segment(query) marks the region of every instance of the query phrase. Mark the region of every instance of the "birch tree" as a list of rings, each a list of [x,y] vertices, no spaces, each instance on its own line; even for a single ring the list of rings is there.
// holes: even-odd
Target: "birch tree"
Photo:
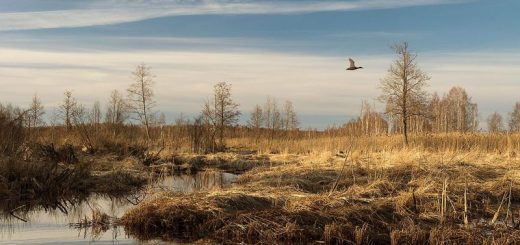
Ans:
[[[297,115],[292,102],[290,101],[286,101],[283,108],[282,115],[282,126],[284,130],[289,131],[294,130],[298,128],[299,122]]]
[[[264,123],[264,117],[262,108],[260,105],[256,105],[252,112],[250,113],[250,117],[248,123],[249,128],[251,128],[253,132],[256,141],[260,140],[259,139],[260,133],[261,128]]]
[[[74,111],[76,108],[78,104],[76,100],[72,95],[72,92],[68,90],[67,89],[64,93],[65,99],[64,97],[62,104],[59,106],[58,111],[59,117],[63,120],[65,127],[66,125],[67,130],[70,130],[72,127],[72,119]]]
[[[100,124],[101,122],[101,106],[99,101],[95,101],[89,113],[89,120],[91,125],[96,126]]]
[[[519,132],[520,130],[520,102],[517,102],[514,107],[514,111],[509,114],[509,130],[512,132]]]
[[[240,115],[241,115],[240,111],[238,110],[239,104],[235,103],[232,98],[231,93],[232,85],[228,83],[224,82],[219,82],[214,87],[214,92],[213,99],[205,103],[203,111],[203,115],[206,119],[214,128],[214,132],[218,138],[218,148],[223,149],[225,145],[224,142],[224,137],[226,128],[233,125],[237,123]]]
[[[503,119],[501,115],[499,113],[495,112],[494,112],[487,118],[488,130],[489,132],[494,133],[498,132],[503,131]]]
[[[408,45],[406,42],[394,45],[393,48],[398,58],[393,62],[388,70],[387,76],[380,81],[380,88],[382,92],[380,100],[387,103],[386,112],[395,118],[397,118],[402,122],[404,141],[407,146],[408,144],[409,121],[412,117],[421,116],[427,115],[426,106],[428,99],[428,94],[424,89],[427,85],[427,81],[431,78],[417,66],[417,55],[410,52]]]
[[[128,118],[128,107],[124,98],[122,94],[117,90],[113,90],[110,95],[107,106],[105,117],[105,122],[112,125],[122,125]]]
[[[139,64],[136,68],[134,72],[132,73],[134,81],[127,90],[128,96],[129,107],[131,111],[135,116],[134,120],[135,119],[141,122],[141,123],[145,128],[146,135],[148,140],[151,138],[150,133],[150,121],[153,113],[153,109],[156,103],[153,99],[154,94],[152,89],[154,82],[154,76],[151,72],[151,67],[144,64]]]
[[[40,99],[37,94],[34,94],[31,104],[27,113],[28,120],[27,121],[28,128],[29,130],[32,128],[37,127],[43,124],[43,115],[45,114],[44,107]]]
[[[250,113],[250,117],[248,122],[248,126],[253,129],[256,130],[260,129],[262,126],[264,122],[263,111],[261,106],[260,105],[256,105],[252,112]]]
[[[277,101],[273,98],[269,96],[266,101],[266,102],[263,107],[263,115],[265,127],[269,130],[269,131],[270,144],[272,140],[273,140],[275,132],[281,128],[281,114],[278,108]]]

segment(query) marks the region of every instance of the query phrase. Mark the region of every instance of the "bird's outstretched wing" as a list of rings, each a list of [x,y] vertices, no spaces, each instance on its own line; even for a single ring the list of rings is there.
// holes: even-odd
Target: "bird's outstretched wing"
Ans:
[[[349,68],[355,68],[355,63],[353,59],[349,58],[349,62],[350,64]]]

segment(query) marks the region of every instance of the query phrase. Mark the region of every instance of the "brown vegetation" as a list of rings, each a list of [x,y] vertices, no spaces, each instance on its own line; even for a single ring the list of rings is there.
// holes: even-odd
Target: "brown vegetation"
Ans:
[[[519,160],[505,155],[470,153],[462,154],[440,153],[429,153],[421,151],[373,152],[354,150],[347,160],[329,153],[304,157],[295,155],[290,163],[274,167],[256,169],[241,176],[232,189],[191,194],[177,194],[169,193],[144,203],[125,214],[121,221],[129,233],[143,239],[160,238],[165,239],[196,240],[202,238],[209,238],[222,242],[273,243],[293,242],[302,243],[320,241],[327,243],[384,244],[513,244],[520,239],[520,232],[516,229],[520,224],[519,207],[520,187],[518,182]],[[331,192],[333,185],[338,180],[338,187]]]

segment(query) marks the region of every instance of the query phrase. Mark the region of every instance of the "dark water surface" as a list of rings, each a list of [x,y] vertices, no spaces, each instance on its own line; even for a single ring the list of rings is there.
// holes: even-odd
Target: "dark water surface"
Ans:
[[[98,210],[109,215],[111,217],[121,217],[127,209],[134,207],[136,197],[146,197],[140,194],[122,198],[112,198],[108,196],[96,195],[92,195],[88,200],[68,208],[68,215],[58,210],[49,211],[43,210],[34,210],[24,216],[29,222],[24,222],[15,218],[0,218],[0,244],[144,244],[164,244],[164,242],[154,241],[141,242],[127,236],[122,227],[111,227],[106,231],[101,232],[90,228],[82,229],[75,228],[70,225],[79,222],[86,217],[90,219],[92,215],[92,210]],[[187,175],[169,176],[159,180],[147,189],[147,192],[154,191],[171,191],[191,193],[201,190],[206,190],[220,188],[224,188],[236,180],[237,175],[209,170],[204,172],[200,172],[195,175]]]

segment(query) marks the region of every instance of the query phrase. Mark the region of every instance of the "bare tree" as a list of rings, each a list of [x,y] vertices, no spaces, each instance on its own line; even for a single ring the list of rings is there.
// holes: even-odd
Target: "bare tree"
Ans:
[[[260,136],[260,130],[262,126],[264,123],[264,117],[262,108],[260,105],[256,105],[253,110],[250,114],[250,117],[248,121],[248,127],[252,129],[254,136],[255,140],[258,141]]]
[[[463,88],[459,87],[452,87],[446,96],[445,94],[441,100],[435,92],[429,104],[429,109],[431,116],[431,127],[433,132],[469,132],[476,131],[478,127],[478,108],[477,104],[472,102],[471,99]]]
[[[59,106],[58,111],[59,117],[63,120],[65,127],[66,125],[67,130],[70,130],[72,127],[72,119],[73,113],[77,106],[77,102],[75,98],[72,96],[72,92],[68,90],[67,89],[64,93],[65,97],[63,100],[62,104]]]
[[[160,138],[163,145],[164,146],[165,129],[166,123],[166,117],[164,113],[162,111],[157,118],[153,118],[153,124],[159,127],[160,131]]]
[[[155,124],[161,127],[165,126],[166,124],[166,117],[164,113],[162,112],[161,112],[156,120],[155,119]]]
[[[361,114],[360,112],[359,120],[353,121],[349,123],[359,123],[359,129],[357,130],[365,135],[379,135],[383,133],[386,133],[388,128],[388,124],[384,118],[382,114],[376,111],[375,106],[370,105],[370,103],[366,101],[362,101]]]
[[[204,103],[202,111],[200,116],[195,119],[195,124],[200,127],[199,129],[205,134],[200,136],[207,138],[203,141],[207,143],[204,144],[207,149],[211,148],[211,151],[215,151],[216,145],[215,141],[217,131],[216,126],[216,117],[214,109],[210,100],[208,98]]]
[[[153,99],[153,92],[152,87],[154,82],[153,79],[155,77],[151,72],[151,68],[143,64],[139,64],[136,68],[133,74],[135,81],[130,86],[127,90],[128,94],[128,100],[131,111],[133,113],[137,116],[135,119],[140,121],[145,128],[148,140],[151,138],[150,133],[150,120],[152,116],[155,103]]]
[[[499,113],[495,112],[494,112],[487,118],[488,130],[488,131],[493,133],[503,131],[503,119],[501,115]]]
[[[198,153],[205,153],[209,151],[213,151],[215,146],[214,141],[214,137],[213,130],[209,127],[211,126],[207,120],[207,116],[203,115],[198,115],[200,116],[195,117],[192,125],[188,125],[188,132],[191,143],[191,147],[193,152]]]
[[[95,150],[93,139],[93,131],[91,126],[92,122],[92,116],[85,107],[84,105],[77,103],[71,113],[71,120],[82,140],[84,145],[84,151],[91,153],[93,153]]]
[[[180,113],[175,119],[174,121],[174,125],[171,129],[171,133],[169,134],[171,138],[171,147],[173,151],[178,151],[176,150],[182,149],[181,148],[183,144],[182,143],[189,139],[189,128],[191,123],[189,119],[186,117],[184,113]]]
[[[284,105],[281,118],[282,122],[282,126],[284,130],[288,131],[297,129],[299,124],[298,118],[295,110],[293,105],[291,101],[286,101]]]
[[[464,89],[460,87],[452,87],[448,93],[445,99],[446,100],[445,104],[448,107],[446,113],[447,113],[448,123],[447,122],[448,131],[453,131],[464,132],[471,131],[476,128],[476,125],[473,125],[476,120],[472,117],[477,115],[472,111],[476,108],[476,104],[473,104],[470,97],[469,97]]]
[[[393,48],[398,57],[391,65],[389,69],[386,77],[382,79],[380,87],[382,91],[382,95],[380,96],[380,100],[387,103],[386,112],[393,117],[400,119],[403,127],[403,132],[405,144],[408,145],[409,120],[413,117],[418,116],[425,116],[427,113],[425,109],[428,95],[424,88],[428,84],[426,83],[430,78],[418,66],[416,61],[417,55],[410,52],[408,48],[407,42],[394,45]]]
[[[431,128],[432,132],[442,132],[443,130],[443,124],[445,116],[443,113],[442,102],[437,92],[434,92],[432,96],[428,107],[429,109],[429,113],[432,117],[431,124]]]
[[[99,125],[101,122],[101,106],[99,101],[95,101],[90,111],[89,115],[90,119],[89,117],[90,124],[94,125],[95,126]]]
[[[105,122],[109,124],[116,125],[120,125],[124,123],[128,118],[128,107],[121,93],[117,90],[113,90],[108,101],[106,113],[105,118]]]
[[[276,99],[275,99],[271,97],[267,97],[266,103],[264,104],[263,111],[265,127],[269,130],[270,134],[270,143],[274,137],[275,132],[280,129],[281,125],[281,114],[278,108],[277,102]]]
[[[509,113],[509,123],[508,121],[510,131],[513,132],[519,132],[520,130],[520,102],[517,102],[514,107],[514,108],[513,112]]]
[[[224,139],[225,129],[230,126],[237,123],[241,113],[237,110],[239,105],[232,100],[231,91],[232,85],[225,82],[219,82],[214,87],[214,96],[212,100],[206,102],[203,110],[203,114],[206,119],[210,121],[208,122],[213,125],[216,135],[218,135],[218,146],[221,150],[224,146]]]
[[[28,127],[29,131],[34,127],[37,127],[43,124],[43,118],[42,118],[45,113],[43,104],[42,104],[40,99],[37,94],[34,94],[32,101],[27,114],[28,119],[27,122]]]
[[[250,113],[250,117],[248,122],[248,126],[253,129],[257,130],[261,128],[264,122],[263,111],[261,107],[262,106],[256,105],[252,112]]]

